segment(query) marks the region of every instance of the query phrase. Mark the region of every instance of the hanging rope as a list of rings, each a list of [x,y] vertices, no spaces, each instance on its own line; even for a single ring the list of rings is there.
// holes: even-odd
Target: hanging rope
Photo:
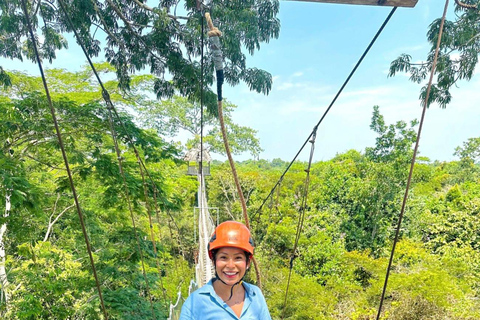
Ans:
[[[326,116],[350,80],[377,39],[382,32],[397,8],[398,7],[394,7],[389,14],[371,41],[354,67],[345,81],[324,113],[314,128],[317,129],[323,121]],[[314,132],[312,131],[290,163],[285,170],[266,198],[264,200],[260,206],[256,211],[252,217],[252,219],[261,211],[266,202],[273,194],[275,190],[283,179],[286,174],[289,170],[313,135]]]
[[[382,294],[376,320],[380,319],[382,308],[387,286],[396,246],[399,237],[400,229],[407,201],[409,190],[417,153],[425,116],[431,90],[432,83],[437,63],[440,45],[443,33],[443,29],[447,12],[449,0],[446,0],[443,15],[441,20],[434,58],[432,64],[430,76],[427,88],[426,96],[423,104],[423,108],[413,155],[411,163],[405,192],[399,217],[396,229],[395,236],[386,273]]]
[[[218,115],[221,128],[222,136],[232,173],[241,204],[243,215],[247,228],[250,229],[250,225],[247,211],[246,202],[239,181],[238,176],[228,142],[227,132],[224,123],[222,101],[223,100],[222,93],[222,86],[224,81],[223,58],[220,41],[219,37],[222,35],[221,31],[214,26],[209,13],[207,12],[205,16],[210,31],[208,32],[210,48],[212,55],[216,71],[217,85]],[[262,288],[260,272],[258,264],[254,256],[252,260],[255,268],[258,287]]]
[[[26,0],[22,0],[22,7],[30,36],[36,59],[38,64],[47,98],[54,124],[56,133],[69,180],[70,185],[81,226],[87,248],[88,253],[92,270],[95,280],[101,306],[105,320],[108,320],[108,317],[105,306],[99,280],[96,269],[91,248],[91,246],[85,226],[83,214],[79,203],[77,194],[72,175],[69,164],[58,123],[46,80],[38,50],[35,37],[28,13],[27,9]]]
[[[284,319],[287,304],[288,294],[293,267],[294,260],[297,255],[296,251],[297,251],[298,244],[302,231],[304,222],[308,196],[310,180],[310,174],[311,166],[313,158],[315,146],[316,135],[318,127],[315,127],[312,132],[312,137],[309,141],[311,145],[310,155],[307,169],[305,169],[306,175],[304,183],[304,187],[302,199],[297,226],[295,240],[291,258],[290,257],[289,273],[282,311],[282,315],[281,319]]]
[[[81,40],[77,41],[81,47],[98,82],[102,89],[102,95],[105,101],[110,108],[113,114],[123,130],[127,140],[134,151],[135,155],[137,159],[141,164],[154,189],[154,196],[158,194],[158,189],[154,180],[150,174],[139,154],[132,137],[129,133],[123,121],[119,115],[116,109],[111,101],[110,96],[99,76],[97,71],[90,58]],[[72,22],[67,13],[64,5],[63,0],[59,0],[63,11],[77,39],[80,39],[78,33],[73,26]],[[178,231],[179,229],[173,217],[167,212],[170,216],[176,227]],[[156,203],[156,208],[158,211],[158,207]],[[108,32],[108,30],[105,31]]]

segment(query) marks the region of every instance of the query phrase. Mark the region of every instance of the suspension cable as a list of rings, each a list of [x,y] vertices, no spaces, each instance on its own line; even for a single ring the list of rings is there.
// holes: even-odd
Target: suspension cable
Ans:
[[[252,220],[256,214],[260,214],[263,207],[268,199],[268,198],[272,196],[274,191],[278,186],[281,182],[286,174],[289,170],[313,135],[322,122],[346,86],[350,80],[377,39],[382,32],[385,27],[394,13],[398,7],[394,7],[391,11],[371,41],[354,67],[341,87],[322,116],[295,156],[294,157],[270,192],[264,200],[260,206],[252,216]]]
[[[287,282],[287,286],[285,292],[284,302],[282,310],[282,315],[281,319],[283,320],[285,316],[286,305],[287,305],[288,294],[293,267],[294,260],[297,255],[296,253],[298,245],[299,240],[302,232],[307,204],[308,195],[310,182],[310,178],[311,164],[312,164],[315,147],[315,143],[317,131],[317,125],[312,132],[312,137],[309,141],[311,145],[310,155],[307,169],[305,169],[306,175],[304,185],[303,195],[299,214],[294,245],[292,252],[292,255],[290,259],[289,274]]]
[[[411,162],[406,188],[398,221],[397,226],[387,269],[382,293],[377,315],[376,320],[380,319],[382,308],[392,264],[396,246],[399,237],[400,229],[405,210],[407,200],[415,163],[421,134],[429,99],[433,78],[435,72],[443,31],[449,0],[446,0],[443,15],[441,20],[437,42],[435,52],[434,59],[432,63],[430,78],[428,83],[427,90],[418,131],[413,156]]]
[[[33,30],[28,13],[26,2],[26,0],[22,0],[22,8],[24,12],[25,18],[35,54],[41,75],[43,84],[46,94],[59,144],[69,180],[70,185],[75,204],[79,218],[88,253],[92,270],[95,280],[101,306],[105,320],[108,320],[108,315],[106,311],[101,288],[95,265],[90,242],[88,236],[84,220],[83,213],[81,209],[69,164],[62,137],[57,119],[56,114],[49,91],[38,50]]]

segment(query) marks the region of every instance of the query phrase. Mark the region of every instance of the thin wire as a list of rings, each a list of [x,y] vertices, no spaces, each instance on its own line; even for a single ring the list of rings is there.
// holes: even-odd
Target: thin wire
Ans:
[[[420,122],[415,146],[405,192],[399,217],[396,229],[395,236],[386,273],[382,294],[376,320],[380,319],[382,308],[387,286],[396,246],[399,237],[400,229],[406,205],[412,176],[419,144],[421,134],[425,116],[428,105],[429,97],[438,57],[439,50],[443,31],[444,24],[448,7],[449,0],[446,1],[440,27],[435,52],[434,59],[432,65],[430,77],[428,85]]]
[[[102,89],[102,95],[107,105],[107,109],[114,114],[116,118],[120,124],[126,136],[129,143],[134,151],[136,158],[144,169],[146,173],[154,188],[154,192],[155,206],[157,214],[157,220],[159,220],[158,206],[156,199],[157,199],[156,195],[158,191],[156,184],[142,160],[130,134],[129,133],[124,124],[116,109],[111,101],[110,96],[103,84],[94,65],[93,64],[89,55],[86,50],[84,45],[68,14],[63,0],[59,0],[59,3],[78,41],[78,43],[82,49],[86,58],[91,68],[95,75],[98,82]]]
[[[365,57],[381,33],[387,24],[394,13],[398,7],[393,7],[389,14],[364,52],[337,93],[324,113],[318,122],[293,159],[287,167],[279,179],[263,202],[253,215],[252,220],[258,212],[259,213],[265,204],[269,197],[271,197],[274,191],[278,186],[295,161],[311,138],[313,134],[317,129],[324,119],[350,80]]]
[[[300,209],[300,212],[297,226],[296,235],[294,246],[292,251],[292,255],[290,261],[289,273],[282,311],[282,315],[281,319],[284,319],[287,302],[290,283],[293,267],[294,260],[296,256],[296,252],[303,227],[304,222],[308,196],[310,180],[310,172],[315,148],[316,132],[316,127],[313,132],[312,139],[308,141],[311,143],[311,147],[309,161],[307,169],[305,170],[306,174],[307,172],[304,184],[304,192]]]
[[[160,211],[158,206],[157,195],[158,191],[156,188],[155,184],[153,184],[153,194],[155,211],[157,222],[157,223],[159,227],[159,233],[158,231],[159,240],[160,244],[162,242],[162,238],[160,220],[161,222],[160,215]],[[164,297],[167,296],[166,302],[165,303],[167,306],[167,299],[171,300],[171,299],[169,296],[168,298],[166,290],[163,286],[163,282],[161,279],[161,284]],[[177,266],[175,263],[175,270],[178,274]]]
[[[99,280],[96,269],[91,248],[91,246],[86,229],[83,214],[79,203],[77,194],[70,168],[61,133],[59,127],[54,107],[51,98],[39,54],[33,30],[29,17],[25,0],[22,0],[22,6],[32,42],[32,44],[41,75],[44,87],[48,101],[57,136],[62,155],[65,165],[75,203],[86,245],[92,269],[96,284],[103,313],[105,320],[108,320],[108,317],[105,306]]]

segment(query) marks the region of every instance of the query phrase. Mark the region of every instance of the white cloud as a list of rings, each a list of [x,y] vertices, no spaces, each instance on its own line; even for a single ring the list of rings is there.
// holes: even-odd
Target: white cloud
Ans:
[[[279,84],[274,87],[274,90],[282,91],[290,89],[294,87],[294,84],[291,82],[284,82]]]

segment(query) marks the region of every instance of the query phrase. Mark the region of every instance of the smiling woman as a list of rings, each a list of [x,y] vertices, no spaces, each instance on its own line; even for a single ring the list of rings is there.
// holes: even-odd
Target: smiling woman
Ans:
[[[243,279],[250,265],[254,250],[254,245],[248,228],[240,222],[228,221],[218,225],[209,242],[209,255],[215,266],[215,278],[189,296],[183,305],[180,320],[193,319],[197,320],[230,319],[271,319],[263,294],[257,286],[244,282]]]

